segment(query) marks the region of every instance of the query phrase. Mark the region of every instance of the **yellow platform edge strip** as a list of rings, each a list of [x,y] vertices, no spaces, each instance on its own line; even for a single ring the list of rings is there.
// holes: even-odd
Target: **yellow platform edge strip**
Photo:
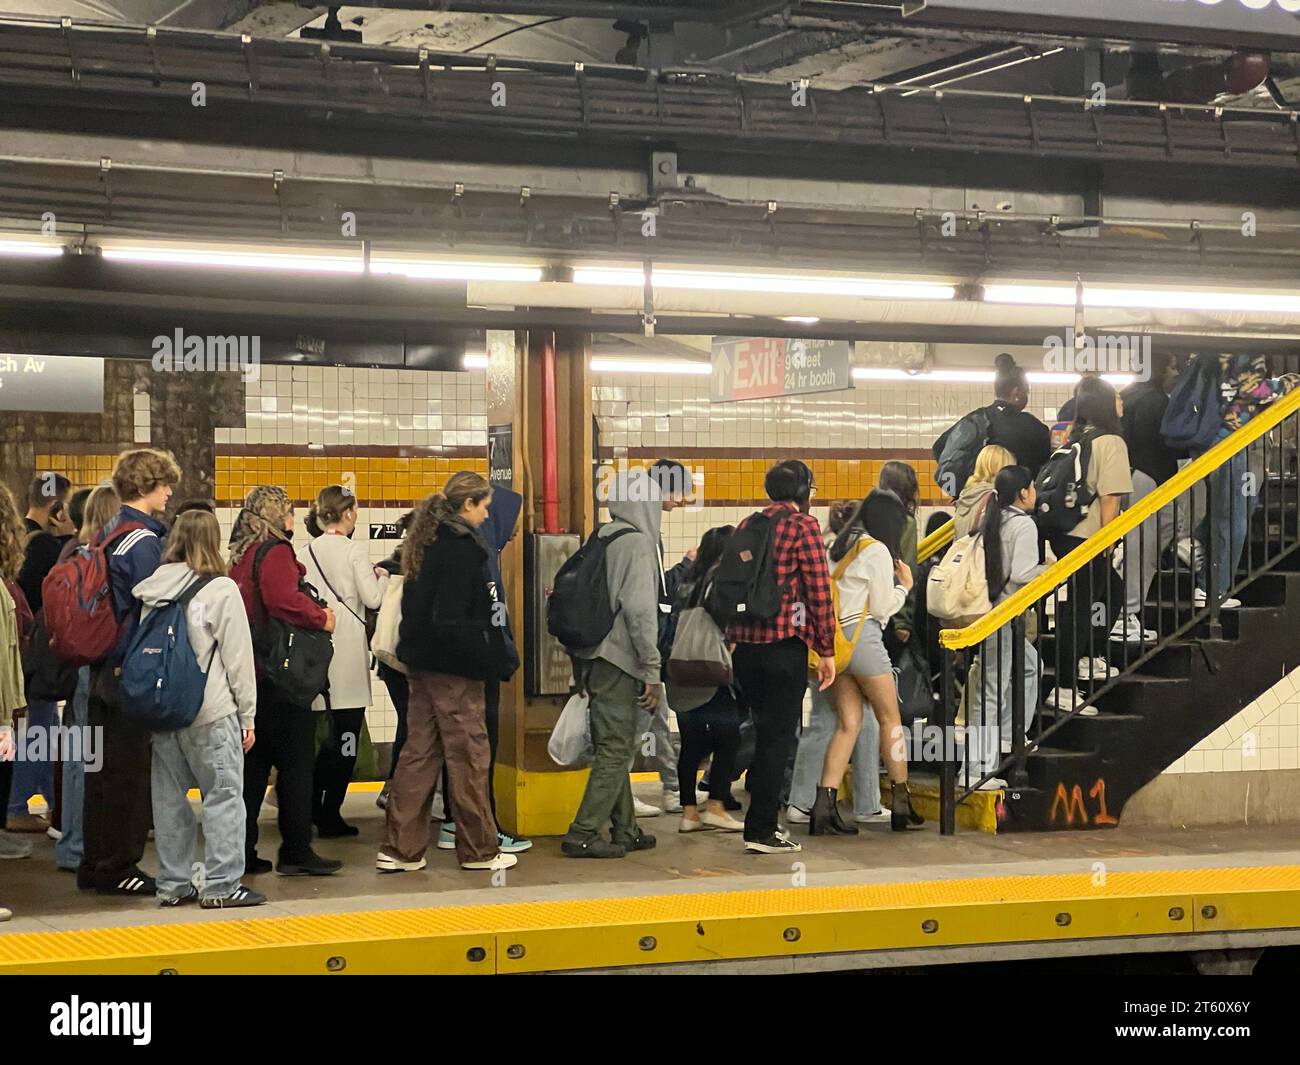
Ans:
[[[908,882],[389,910],[0,935],[0,974],[310,973],[497,973],[595,969],[816,954],[1300,928],[1300,866],[1256,867],[990,877]]]

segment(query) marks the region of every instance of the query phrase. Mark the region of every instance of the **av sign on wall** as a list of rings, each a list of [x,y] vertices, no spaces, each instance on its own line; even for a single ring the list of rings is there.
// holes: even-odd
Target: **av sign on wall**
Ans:
[[[102,413],[104,401],[104,367],[102,358],[94,357],[0,354],[0,411]]]

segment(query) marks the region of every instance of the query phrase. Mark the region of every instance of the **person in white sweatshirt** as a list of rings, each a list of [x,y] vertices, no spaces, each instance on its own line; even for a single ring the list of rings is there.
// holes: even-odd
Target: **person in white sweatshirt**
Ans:
[[[910,567],[899,556],[899,545],[907,515],[901,500],[894,492],[876,488],[864,499],[829,549],[830,565],[838,599],[837,616],[840,629],[854,644],[849,666],[836,679],[830,690],[839,721],[825,753],[819,789],[810,818],[810,834],[857,834],[858,829],[842,820],[837,805],[837,788],[847,768],[862,724],[862,700],[867,699],[880,726],[880,746],[895,791],[891,798],[891,824],[895,829],[919,822],[911,807],[907,791],[907,761],[900,751],[901,724],[893,668],[884,645],[883,628],[904,605],[913,583]]]
[[[337,625],[332,635],[334,650],[329,669],[328,705],[324,696],[313,702],[313,710],[329,713],[329,728],[315,761],[312,791],[312,818],[321,839],[358,835],[358,829],[344,821],[340,812],[355,768],[366,710],[371,704],[371,657],[363,611],[380,607],[389,578],[387,571],[370,562],[365,544],[351,538],[358,521],[357,497],[344,486],[332,485],[322,489],[311,512],[321,533],[298,549],[297,556],[309,580],[334,611]]]
[[[1009,465],[998,473],[981,521],[990,601],[995,606],[1018,591],[1047,568],[1039,562],[1039,533],[1033,516],[1037,495],[1029,469]],[[995,772],[1000,754],[1012,750],[1013,630],[1009,622],[986,639],[979,650],[983,685],[968,708],[967,743],[969,783],[978,783],[981,776]],[[1023,679],[1025,728],[1032,722],[1040,695],[1040,664],[1034,644],[1025,638]],[[1006,781],[992,775],[980,785],[981,791],[1006,788]]]
[[[155,732],[152,736],[152,806],[159,865],[156,894],[162,906],[176,906],[197,900],[203,908],[244,907],[264,904],[266,897],[241,885],[245,861],[244,755],[254,744],[257,689],[250,627],[238,586],[228,577],[220,549],[220,529],[215,515],[202,509],[179,514],[168,535],[162,565],[148,578],[134,586],[133,595],[142,602],[142,619],[160,604],[175,601],[195,581],[211,578],[192,598],[186,611],[186,631],[197,661],[208,669],[201,709],[189,727],[173,732]],[[186,795],[195,786],[202,796],[204,850],[201,862],[197,860],[197,822]]]

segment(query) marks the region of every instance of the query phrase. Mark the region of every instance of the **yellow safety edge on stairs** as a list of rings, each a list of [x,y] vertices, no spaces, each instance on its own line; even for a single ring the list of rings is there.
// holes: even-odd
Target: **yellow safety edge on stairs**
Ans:
[[[580,970],[833,953],[1300,928],[1300,866],[1257,867],[988,877],[929,881],[437,907],[0,935],[0,974],[67,974],[412,973],[480,974]]]

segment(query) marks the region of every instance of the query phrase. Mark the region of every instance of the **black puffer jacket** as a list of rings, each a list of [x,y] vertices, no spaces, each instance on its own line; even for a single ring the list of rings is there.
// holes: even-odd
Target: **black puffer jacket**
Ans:
[[[502,674],[505,658],[501,627],[493,624],[493,604],[482,566],[488,554],[480,540],[459,522],[443,522],[433,543],[426,547],[417,578],[405,581],[397,655],[411,670],[443,673],[478,680],[497,680]]]

